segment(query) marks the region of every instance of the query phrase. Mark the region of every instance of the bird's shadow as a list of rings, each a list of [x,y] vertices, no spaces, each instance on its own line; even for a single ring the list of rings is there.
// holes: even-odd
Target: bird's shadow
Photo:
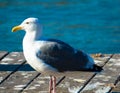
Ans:
[[[25,65],[17,64],[0,64],[0,71],[16,71],[14,70],[21,71],[36,71],[28,64],[23,64]],[[89,72],[101,72],[102,70],[102,69],[98,71],[94,70],[93,70],[87,69],[89,70],[80,70],[78,71]],[[73,72],[75,71],[71,71],[69,72]]]
[[[0,71],[13,71],[17,69],[17,71],[35,71],[29,64],[25,64],[21,66],[21,64],[0,64]],[[18,68],[18,69],[17,69]]]

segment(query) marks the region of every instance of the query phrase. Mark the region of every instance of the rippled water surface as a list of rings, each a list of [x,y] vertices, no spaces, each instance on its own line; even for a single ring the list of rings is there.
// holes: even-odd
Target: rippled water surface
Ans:
[[[72,46],[78,49],[84,50],[85,52],[92,53],[100,53],[98,52],[105,53],[120,53],[120,0],[0,0],[0,50],[13,51],[22,51],[22,39],[24,35],[24,31],[21,31],[14,33],[11,32],[11,28],[16,25],[20,24],[25,18],[30,17],[37,17],[41,20],[41,24],[43,24],[43,35],[46,37],[50,38],[54,38],[62,40],[68,43]]]

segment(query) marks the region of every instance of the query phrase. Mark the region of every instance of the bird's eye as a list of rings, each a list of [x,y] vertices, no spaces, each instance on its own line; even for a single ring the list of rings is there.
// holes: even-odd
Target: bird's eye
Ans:
[[[26,24],[29,24],[29,22],[26,22]]]

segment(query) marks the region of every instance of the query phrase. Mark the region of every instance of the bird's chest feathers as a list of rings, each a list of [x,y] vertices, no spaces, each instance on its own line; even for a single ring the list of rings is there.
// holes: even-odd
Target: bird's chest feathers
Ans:
[[[53,71],[51,70],[56,71],[57,71],[57,70],[51,67],[45,63],[44,62],[42,59],[38,58],[37,54],[38,55],[40,55],[41,51],[40,53],[40,49],[43,45],[43,42],[37,42],[31,43],[33,42],[29,43],[23,42],[24,55],[28,63],[35,69],[40,72],[43,71]]]
[[[42,68],[44,64],[43,60],[39,59],[36,55],[37,52],[36,52],[38,49],[36,45],[34,44],[36,43],[30,42],[29,43],[24,41],[23,44],[24,55],[27,61],[32,67],[38,71],[38,67],[40,71],[40,67],[42,70],[41,66]]]
[[[24,38],[23,43],[23,45],[24,55],[27,61],[33,61],[37,59],[37,54],[39,53],[40,55],[40,49],[43,45],[44,42],[40,41],[39,42],[37,41],[32,40]]]
[[[32,43],[24,42],[23,41],[23,45],[24,55],[27,61],[28,60],[31,61],[29,60],[34,60],[35,58],[35,50],[34,43],[30,42]]]

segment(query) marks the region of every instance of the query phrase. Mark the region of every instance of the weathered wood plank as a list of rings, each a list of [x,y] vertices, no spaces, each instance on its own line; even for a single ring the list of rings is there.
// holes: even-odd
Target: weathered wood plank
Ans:
[[[48,88],[49,80],[49,76],[40,75],[40,76],[33,81],[23,92],[24,93],[32,93],[36,92],[43,93],[48,93]]]
[[[117,79],[115,83],[114,84],[116,85],[114,89],[113,87],[111,90],[113,93],[118,92],[120,92],[120,54],[116,54],[114,58],[116,59],[113,61],[116,61],[116,64],[113,64],[116,66],[117,72],[119,70],[118,74],[119,72],[118,77],[116,76]]]
[[[116,59],[116,56],[118,56],[118,55],[114,55],[104,67],[104,70],[100,73],[95,76],[89,83],[82,91],[82,93],[106,93],[110,92],[111,88],[111,87],[115,87],[114,84],[120,72],[120,65],[117,64],[120,64]],[[119,56],[120,58],[120,55]]]
[[[20,93],[21,90],[25,87],[27,83],[33,79],[38,73],[35,71],[31,71],[27,72],[23,71],[18,71],[16,72],[9,77],[8,79],[4,81],[5,82],[1,84],[0,87],[0,91],[4,93],[9,93],[7,92],[12,93]]]
[[[18,93],[20,93],[24,91],[26,89],[27,89],[30,84],[37,78],[41,75],[41,73],[33,72],[37,74],[33,76],[30,80],[26,82],[25,86],[20,90],[19,91]],[[35,88],[34,86],[32,89]],[[37,84],[36,88],[38,86]],[[37,92],[37,91],[36,90],[36,92]]]
[[[80,90],[80,89],[84,84],[86,81],[90,79],[90,77],[91,77],[95,74],[92,72],[84,72],[80,71],[82,72],[78,71],[80,72],[68,72],[64,74],[68,76],[57,86],[57,93],[75,93]],[[41,76],[35,79],[23,92],[24,93],[33,93],[35,91],[44,92],[48,92],[48,88],[49,76],[47,76],[41,75]],[[105,55],[105,56],[100,58],[96,58],[96,62],[102,64],[100,65],[104,65],[104,64],[108,58],[110,58],[111,55]],[[58,76],[57,79],[58,80],[63,76]]]
[[[87,80],[89,80],[89,78],[95,73],[91,72],[84,72],[81,71],[77,72],[67,72],[66,75],[66,79],[65,77],[64,81],[61,82],[57,87],[57,92],[60,93],[76,93],[81,89],[82,85],[84,85]]]
[[[5,57],[0,61],[0,84],[4,82],[9,76],[17,70],[17,67],[18,69],[21,65],[22,64],[26,61],[25,60],[22,53],[18,52],[13,52],[11,53]]]
[[[49,85],[49,81],[50,77],[48,76],[46,76],[42,74],[42,75],[37,78],[21,93],[30,93],[37,92],[44,93],[48,93]],[[59,80],[66,78],[62,76],[58,76],[57,79],[57,83],[58,83],[62,82]]]
[[[117,80],[116,79],[115,87],[111,89],[112,92],[110,93],[120,93],[120,73],[119,76]]]

